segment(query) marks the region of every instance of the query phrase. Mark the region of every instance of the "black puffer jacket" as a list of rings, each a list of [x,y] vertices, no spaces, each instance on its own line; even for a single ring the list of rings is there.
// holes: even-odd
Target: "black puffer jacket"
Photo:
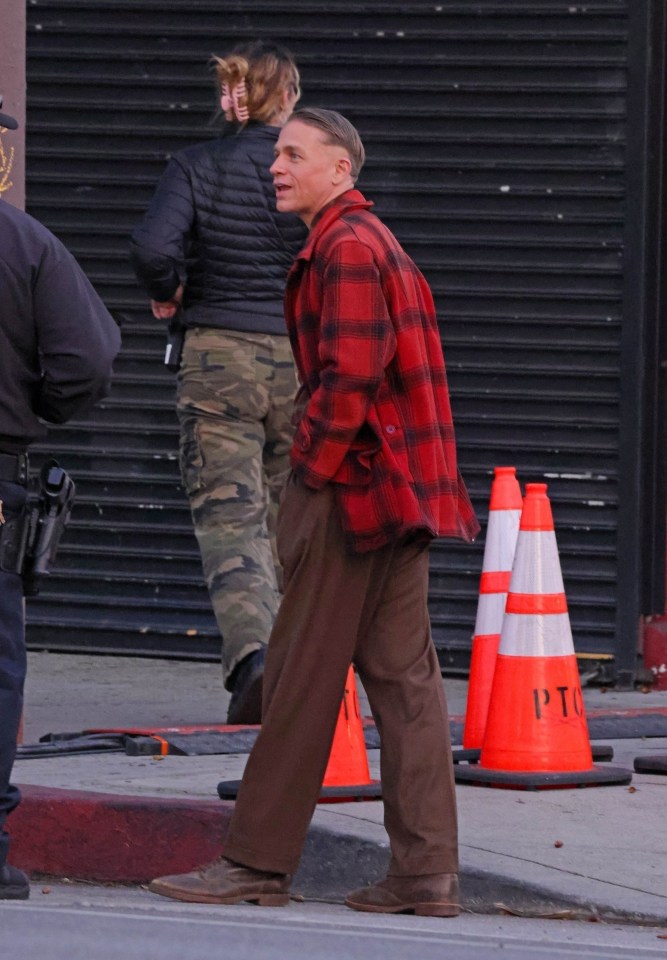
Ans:
[[[298,217],[277,213],[270,171],[280,128],[253,123],[242,129],[180,151],[170,161],[160,181],[144,219],[132,234],[131,255],[136,274],[153,300],[166,301],[172,297],[180,283],[184,283],[183,318],[187,326],[205,326],[265,333],[286,334],[283,316],[283,297],[286,273],[305,240],[307,230]]]

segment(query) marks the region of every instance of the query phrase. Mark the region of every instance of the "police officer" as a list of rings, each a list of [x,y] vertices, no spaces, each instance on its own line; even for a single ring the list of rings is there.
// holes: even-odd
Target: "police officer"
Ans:
[[[28,471],[27,449],[30,443],[46,434],[43,422],[62,423],[79,414],[108,392],[112,362],[120,347],[119,330],[74,258],[56,237],[33,218],[0,199],[0,545],[3,527],[20,511],[26,502]],[[26,664],[22,580],[18,573],[0,569],[0,899],[26,899],[29,895],[28,877],[7,862],[9,837],[4,827],[7,816],[19,803],[20,793],[10,782],[21,715]],[[18,128],[16,120],[0,111],[0,135]]]

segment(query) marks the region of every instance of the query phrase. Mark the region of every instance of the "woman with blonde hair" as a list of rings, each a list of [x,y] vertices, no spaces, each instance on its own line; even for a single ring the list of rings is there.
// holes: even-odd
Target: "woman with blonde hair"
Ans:
[[[131,254],[137,276],[151,298],[152,313],[168,321],[178,312],[186,333],[177,386],[181,475],[189,500],[205,576],[222,640],[223,681],[231,694],[228,723],[260,723],[264,653],[279,601],[279,570],[271,535],[278,499],[288,468],[295,373],[283,316],[285,274],[306,237],[305,227],[295,216],[278,214],[270,170],[278,134],[300,96],[300,74],[290,53],[278,45],[258,41],[238,47],[224,58],[213,57],[221,109],[227,122],[220,137],[183,149],[171,158],[143,219],[132,235]]]

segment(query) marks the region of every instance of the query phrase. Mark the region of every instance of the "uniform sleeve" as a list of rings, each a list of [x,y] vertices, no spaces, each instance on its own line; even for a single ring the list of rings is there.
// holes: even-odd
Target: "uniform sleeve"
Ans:
[[[396,339],[383,291],[379,270],[371,249],[358,241],[348,241],[337,246],[324,271],[319,347],[320,383],[310,398],[295,436],[292,452],[292,466],[308,486],[318,489],[334,478],[351,446],[366,421],[369,408],[377,398],[389,362],[395,351]]]
[[[33,307],[42,375],[34,405],[34,412],[44,420],[54,423],[62,423],[86,409],[108,393],[113,361],[120,347],[120,335],[118,327],[74,258],[63,246],[57,249],[54,262],[44,265],[36,277],[33,292]]]
[[[162,302],[170,299],[185,279],[185,266],[186,252],[194,219],[194,207],[191,182],[180,162],[172,158],[159,182],[144,219],[133,232],[130,245],[130,258],[138,279],[152,299]]]

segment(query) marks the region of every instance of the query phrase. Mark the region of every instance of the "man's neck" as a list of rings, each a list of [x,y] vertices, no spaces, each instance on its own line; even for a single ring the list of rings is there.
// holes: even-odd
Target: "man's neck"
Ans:
[[[310,230],[318,222],[324,212],[340,197],[354,188],[354,182],[351,181],[350,183],[331,195],[328,199],[319,209],[309,222],[305,219],[303,219]]]

